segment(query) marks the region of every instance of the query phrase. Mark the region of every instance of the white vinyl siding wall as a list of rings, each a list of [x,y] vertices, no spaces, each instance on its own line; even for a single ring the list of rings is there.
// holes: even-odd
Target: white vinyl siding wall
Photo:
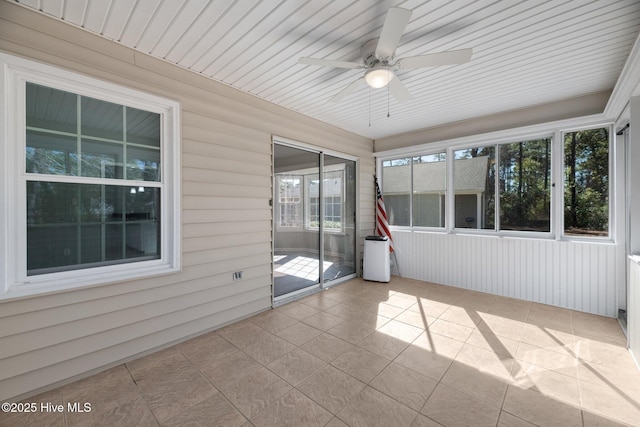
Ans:
[[[342,131],[143,54],[5,1],[0,1],[0,50],[146,92],[179,101],[182,107],[182,269],[179,273],[9,301],[0,303],[0,400],[29,395],[37,391],[110,366],[267,309],[271,306],[272,258],[272,214],[269,202],[272,197],[272,135],[278,135],[358,157],[360,176],[360,242],[373,229],[374,207],[372,141]],[[244,279],[232,282],[232,272],[244,270]]]

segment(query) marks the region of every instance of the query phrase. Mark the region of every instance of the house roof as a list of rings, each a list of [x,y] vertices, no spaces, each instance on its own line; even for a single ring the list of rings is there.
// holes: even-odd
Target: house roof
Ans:
[[[455,172],[455,191],[465,193],[480,193],[486,190],[488,163],[489,158],[485,155],[473,158],[456,160],[454,164]],[[445,191],[446,175],[446,162],[442,161],[413,164],[413,188],[415,193],[441,193]],[[405,165],[383,167],[383,191],[384,195],[408,193],[407,183],[411,182],[411,164]]]

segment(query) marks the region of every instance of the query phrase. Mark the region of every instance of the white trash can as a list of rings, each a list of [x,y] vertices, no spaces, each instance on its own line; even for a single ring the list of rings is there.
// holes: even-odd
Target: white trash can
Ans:
[[[386,236],[368,236],[365,238],[363,264],[363,279],[369,281],[386,282],[390,282],[390,260],[389,241]]]

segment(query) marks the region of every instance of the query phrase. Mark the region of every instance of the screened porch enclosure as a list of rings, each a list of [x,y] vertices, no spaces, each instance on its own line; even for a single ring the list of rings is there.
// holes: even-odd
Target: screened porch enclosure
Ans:
[[[325,154],[283,145],[276,144],[274,152],[274,297],[277,298],[307,288],[321,287],[333,281],[355,274],[355,173],[355,162]]]

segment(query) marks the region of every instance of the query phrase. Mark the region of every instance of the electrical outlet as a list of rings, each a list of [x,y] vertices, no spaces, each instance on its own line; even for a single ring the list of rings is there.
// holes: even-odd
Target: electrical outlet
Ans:
[[[243,271],[238,271],[233,273],[233,280],[238,280],[243,278]]]

